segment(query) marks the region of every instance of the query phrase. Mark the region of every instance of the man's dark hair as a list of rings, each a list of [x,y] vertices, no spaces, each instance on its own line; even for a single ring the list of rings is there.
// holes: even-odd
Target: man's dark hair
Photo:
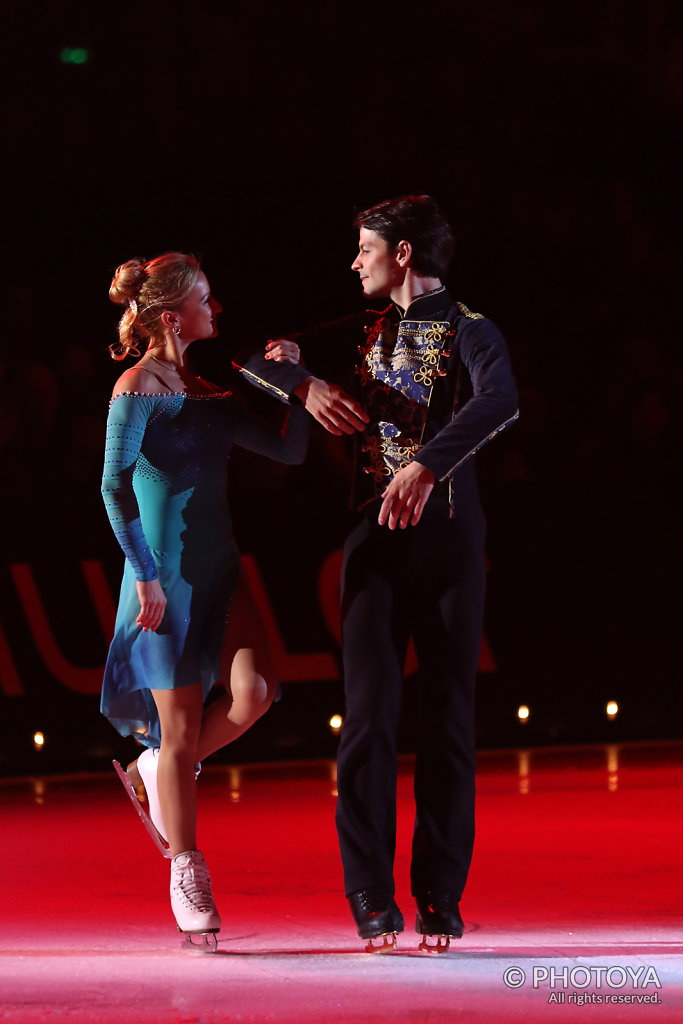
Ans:
[[[389,249],[393,251],[402,239],[410,242],[412,249],[411,265],[419,274],[441,278],[445,276],[453,254],[454,242],[452,230],[434,199],[426,195],[409,195],[400,198],[381,202],[357,214],[354,220],[354,227],[358,229],[362,227],[374,231],[386,241]]]

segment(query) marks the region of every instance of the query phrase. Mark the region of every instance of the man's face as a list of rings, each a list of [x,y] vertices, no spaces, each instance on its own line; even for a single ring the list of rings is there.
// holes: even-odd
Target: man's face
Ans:
[[[396,260],[396,253],[389,251],[386,240],[372,230],[361,226],[359,237],[359,253],[352,264],[351,269],[359,273],[364,293],[368,297],[388,297],[394,287],[400,287],[404,274]]]

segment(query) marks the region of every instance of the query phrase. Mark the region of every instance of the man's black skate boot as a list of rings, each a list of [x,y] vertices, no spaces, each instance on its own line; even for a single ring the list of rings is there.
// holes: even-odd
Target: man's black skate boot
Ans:
[[[464,925],[459,911],[458,900],[452,893],[437,893],[428,890],[416,896],[417,909],[416,924],[416,931],[423,936],[419,949],[424,951],[442,953],[448,950],[451,938],[460,938],[464,931]],[[427,940],[430,936],[437,941],[430,945]]]
[[[394,950],[396,946],[396,934],[404,930],[404,920],[391,891],[381,887],[372,887],[349,894],[348,900],[359,936],[368,940],[366,952],[382,952]],[[381,943],[374,944],[373,939],[382,939]]]

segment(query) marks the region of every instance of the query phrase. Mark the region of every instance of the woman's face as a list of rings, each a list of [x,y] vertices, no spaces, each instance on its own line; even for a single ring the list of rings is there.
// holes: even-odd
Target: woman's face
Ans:
[[[207,279],[204,273],[200,271],[194,287],[182,304],[176,311],[180,320],[180,338],[187,343],[195,340],[213,337],[217,334],[216,316],[222,309],[219,303],[212,297]]]

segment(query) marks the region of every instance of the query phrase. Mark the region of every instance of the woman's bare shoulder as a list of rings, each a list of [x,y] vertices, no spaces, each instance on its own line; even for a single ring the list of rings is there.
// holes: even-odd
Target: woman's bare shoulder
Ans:
[[[141,394],[154,394],[164,390],[157,377],[142,365],[136,365],[125,371],[115,383],[112,394],[112,398],[122,394],[136,393]]]

